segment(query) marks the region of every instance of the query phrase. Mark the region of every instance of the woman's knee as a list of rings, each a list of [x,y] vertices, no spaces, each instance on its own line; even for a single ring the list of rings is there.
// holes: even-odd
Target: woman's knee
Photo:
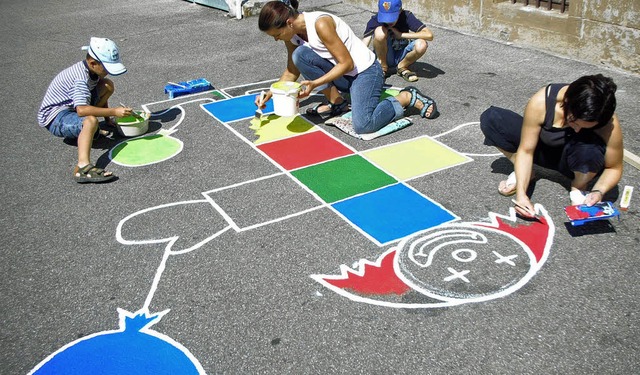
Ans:
[[[372,116],[365,117],[361,116],[352,116],[352,123],[354,131],[358,134],[362,134],[371,133],[378,129],[372,129],[373,124],[372,123]]]
[[[601,145],[586,143],[577,143],[575,144],[571,144],[567,149],[566,157],[568,166],[571,171],[585,174],[590,173],[598,173],[604,169],[604,160],[605,148]]]
[[[312,52],[309,48],[304,46],[300,46],[293,51],[291,57],[294,64],[294,65],[299,66],[309,60],[306,56],[310,52]]]
[[[480,117],[480,126],[482,133],[486,135],[492,133],[492,129],[494,128],[496,122],[495,120],[497,115],[495,107],[491,106],[482,113]]]

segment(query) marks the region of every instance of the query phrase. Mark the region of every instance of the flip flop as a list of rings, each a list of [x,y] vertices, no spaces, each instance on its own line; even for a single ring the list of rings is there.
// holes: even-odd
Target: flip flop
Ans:
[[[507,196],[513,196],[516,192],[516,177],[515,172],[511,172],[507,178],[507,179],[500,182],[498,187],[498,191],[500,195]]]

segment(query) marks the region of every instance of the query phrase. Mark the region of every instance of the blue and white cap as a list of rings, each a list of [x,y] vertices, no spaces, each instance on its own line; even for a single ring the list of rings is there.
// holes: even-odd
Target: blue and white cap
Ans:
[[[111,39],[104,38],[91,37],[89,46],[83,46],[82,49],[88,52],[91,57],[101,62],[110,75],[115,76],[125,73],[127,70],[121,61],[118,47]]]

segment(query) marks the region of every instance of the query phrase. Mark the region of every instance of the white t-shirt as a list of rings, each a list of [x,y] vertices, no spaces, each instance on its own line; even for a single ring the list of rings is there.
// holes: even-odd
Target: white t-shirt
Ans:
[[[355,66],[356,67],[345,75],[354,76],[370,67],[374,63],[376,58],[374,53],[358,38],[349,26],[338,17],[328,13],[322,12],[303,12],[307,32],[308,42],[303,44],[308,46],[321,57],[327,59],[336,65],[336,61],[319,37],[315,28],[317,19],[324,16],[328,16],[332,17],[336,25],[336,32],[341,41],[343,42],[350,54]],[[295,36],[291,41],[295,44],[300,44],[300,39]]]

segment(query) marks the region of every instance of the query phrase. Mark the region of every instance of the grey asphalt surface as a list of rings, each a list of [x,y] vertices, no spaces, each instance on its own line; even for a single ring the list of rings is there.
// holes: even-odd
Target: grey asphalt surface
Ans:
[[[2,98],[0,150],[1,292],[0,374],[25,374],[62,346],[93,333],[117,329],[118,307],[133,312],[143,307],[162,257],[165,244],[126,246],[116,240],[117,223],[130,214],[153,206],[202,198],[202,192],[275,173],[274,167],[194,104],[185,105],[186,117],[176,133],[186,146],[180,154],[166,162],[135,168],[109,164],[120,180],[102,185],[79,185],[70,178],[77,156],[76,147],[37,127],[36,112],[49,82],[61,70],[84,57],[80,49],[93,36],[109,37],[118,43],[129,73],[113,79],[117,87],[114,101],[136,106],[165,100],[165,83],[204,77],[220,89],[276,79],[284,68],[285,48],[257,30],[257,18],[229,19],[224,12],[180,0],[98,1],[63,0],[54,2],[29,0],[0,4]],[[328,210],[316,210],[296,218],[246,232],[225,233],[196,251],[170,258],[150,307],[151,312],[171,310],[154,328],[188,348],[209,374],[343,373],[512,374],[632,374],[640,368],[639,310],[640,172],[627,164],[619,187],[635,186],[631,209],[618,219],[577,230],[566,225],[563,209],[569,197],[560,179],[544,172],[533,188],[533,199],[547,208],[557,228],[547,263],[524,288],[502,299],[439,309],[397,309],[354,302],[328,290],[308,276],[320,273],[335,273],[341,264],[349,265],[361,258],[375,260],[383,251]],[[441,117],[428,121],[412,115],[413,126],[369,142],[359,141],[328,127],[328,132],[359,151],[425,135],[436,136],[465,123],[477,122],[482,111],[492,104],[521,111],[530,95],[550,82],[569,82],[582,75],[600,73],[611,76],[618,85],[618,113],[624,132],[626,149],[640,155],[640,77],[456,32],[430,25],[436,37],[417,66],[419,88],[437,100]],[[486,219],[489,212],[507,213],[511,201],[497,194],[496,186],[511,170],[505,158],[476,156],[473,162],[410,182],[466,222]],[[185,248],[223,228],[222,219],[178,208],[147,221],[133,221],[128,230],[146,239],[179,231]],[[341,16],[360,35],[372,12],[349,4],[321,0],[301,3],[301,10],[322,9]],[[438,139],[458,152],[489,154],[477,126],[469,126]],[[106,163],[115,140],[95,143],[91,159]],[[296,194],[283,185],[269,187],[263,200]],[[260,213],[245,209],[246,222],[260,221]],[[400,88],[405,83],[394,75],[386,82]],[[168,118],[153,129],[176,122]],[[618,200],[615,190],[608,198]]]

